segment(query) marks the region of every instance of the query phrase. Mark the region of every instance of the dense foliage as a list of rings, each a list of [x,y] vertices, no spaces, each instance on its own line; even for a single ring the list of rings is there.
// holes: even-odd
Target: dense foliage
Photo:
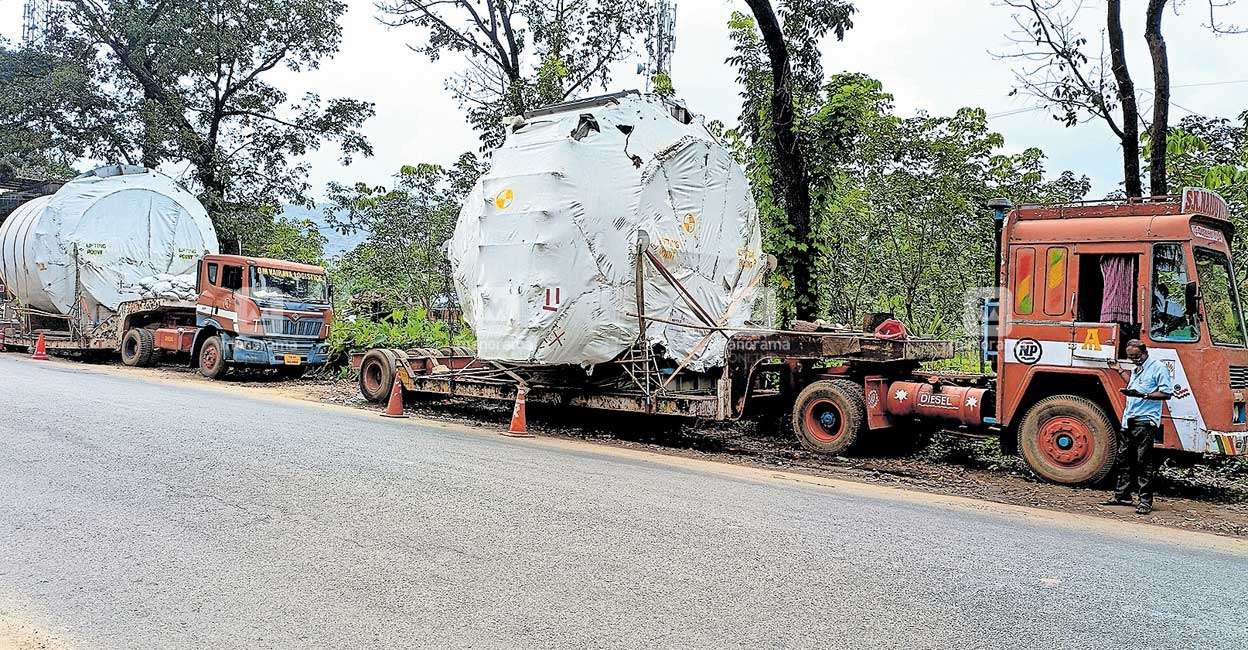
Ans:
[[[1180,193],[1184,187],[1203,187],[1219,193],[1228,202],[1236,234],[1232,243],[1233,261],[1241,294],[1248,288],[1248,244],[1244,243],[1248,235],[1248,110],[1234,120],[1191,115],[1184,118],[1170,131],[1167,143],[1168,153],[1168,179],[1170,193]]]
[[[404,166],[396,176],[396,185],[390,189],[359,184],[353,185],[331,184],[326,216],[331,225],[345,233],[366,232],[366,239],[338,261],[335,270],[341,281],[340,291],[345,295],[372,296],[371,302],[380,302],[385,310],[422,308],[426,313],[453,308],[457,302],[451,279],[451,271],[444,247],[451,235],[463,200],[481,173],[480,162],[473,154],[464,154],[451,169],[431,164]]]
[[[435,62],[450,53],[462,55],[468,64],[464,70],[447,81],[447,88],[456,98],[479,133],[486,151],[502,143],[504,118],[520,114],[532,108],[568,100],[594,88],[606,89],[614,65],[634,55],[633,46],[652,18],[651,0],[419,0],[384,0],[378,3],[384,21],[393,26],[414,29],[420,38],[411,47]]]
[[[991,214],[983,207],[990,198],[1002,195],[1016,202],[1083,199],[1091,187],[1088,179],[1068,172],[1046,182],[1041,151],[1033,148],[1016,154],[1003,154],[1004,138],[988,129],[983,109],[965,108],[950,116],[899,116],[880,82],[860,74],[844,73],[826,78],[816,66],[795,67],[795,74],[805,79],[796,100],[799,135],[807,152],[812,206],[810,240],[793,242],[785,213],[774,195],[772,142],[765,127],[771,109],[766,101],[771,83],[752,18],[737,13],[730,24],[737,54],[729,61],[737,67],[744,103],[741,127],[725,132],[747,169],[763,221],[765,250],[780,257],[798,250],[811,252],[819,315],[838,322],[857,323],[869,311],[894,311],[922,333],[947,336],[959,332],[967,297],[978,288],[992,286],[991,266],[993,246]],[[773,278],[784,314],[795,311],[784,273]]]
[[[83,158],[148,166],[179,165],[213,218],[224,249],[263,253],[284,204],[311,205],[307,165],[297,159],[326,142],[337,143],[344,163],[373,151],[359,128],[374,111],[370,103],[348,98],[323,99],[313,93],[296,98],[271,82],[275,70],[298,72],[315,68],[337,51],[343,34],[339,22],[347,6],[338,0],[67,0],[59,3],[54,26],[39,51],[6,52],[0,63],[0,75],[17,78],[19,84],[0,83],[0,104],[22,106],[26,111],[16,113],[28,151],[22,154],[36,163],[75,163]]]

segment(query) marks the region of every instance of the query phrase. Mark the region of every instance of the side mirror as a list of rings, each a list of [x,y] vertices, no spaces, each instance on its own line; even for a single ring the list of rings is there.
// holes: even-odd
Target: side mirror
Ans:
[[[1194,315],[1198,314],[1200,297],[1199,287],[1196,282],[1188,282],[1185,286],[1185,312],[1190,315]]]

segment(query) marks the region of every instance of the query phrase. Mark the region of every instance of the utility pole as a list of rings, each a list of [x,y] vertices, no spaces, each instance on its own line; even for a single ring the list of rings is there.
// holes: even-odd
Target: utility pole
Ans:
[[[23,9],[22,41],[23,47],[38,49],[45,44],[53,0],[26,0]]]
[[[645,88],[648,93],[652,90],[654,76],[661,73],[670,77],[672,57],[674,53],[675,41],[674,35],[676,14],[676,4],[671,0],[658,0],[656,4],[655,18],[649,27],[646,39],[646,47],[649,57],[648,63],[638,65],[638,74],[645,74]]]

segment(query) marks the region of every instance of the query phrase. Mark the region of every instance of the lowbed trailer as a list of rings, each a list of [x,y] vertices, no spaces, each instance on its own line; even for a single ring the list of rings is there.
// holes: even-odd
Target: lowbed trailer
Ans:
[[[875,336],[873,332],[727,331],[710,323],[675,323],[647,314],[645,297],[639,290],[635,309],[640,333],[651,321],[687,327],[728,338],[726,360],[718,372],[694,373],[638,344],[615,361],[596,366],[591,377],[581,368],[535,368],[475,359],[468,350],[375,350],[354,355],[362,392],[369,400],[384,401],[396,378],[404,390],[424,394],[510,400],[523,390],[534,403],[683,416],[725,421],[781,412],[804,447],[836,455],[849,450],[865,431],[878,436],[901,435],[909,428],[952,428],[963,434],[999,437],[1005,451],[1016,451],[1041,478],[1071,485],[1099,483],[1113,469],[1126,399],[1122,393],[1136,367],[1125,355],[1126,342],[1138,338],[1172,375],[1176,393],[1164,403],[1158,450],[1248,456],[1248,335],[1230,258],[1234,231],[1225,201],[1207,190],[1187,189],[1181,196],[1014,207],[1002,199],[991,204],[998,233],[995,295],[983,303],[981,362],[992,370],[983,374],[925,372],[921,363],[953,357],[952,342]],[[636,257],[638,278],[648,263],[681,289],[641,237]]]
[[[353,354],[352,367],[359,371],[360,390],[369,401],[382,402],[390,395],[396,377],[404,391],[429,395],[512,401],[522,387],[530,403],[731,421],[770,413],[799,389],[820,382],[878,380],[914,376],[921,362],[952,358],[954,342],[922,339],[890,340],[863,333],[760,331],[729,334],[728,362],[718,374],[682,373],[678,368],[664,367],[656,358],[637,351],[611,363],[598,366],[591,380],[578,368],[531,368],[480,360],[465,348],[417,349],[411,350],[379,349]],[[853,412],[867,405],[865,398],[845,407]]]
[[[129,365],[148,365],[154,363],[160,352],[187,352],[195,331],[196,304],[191,302],[151,298],[123,302],[116,313],[105,310],[95,313],[85,307],[86,300],[79,300],[79,307],[66,316],[18,306],[11,300],[0,300],[0,349],[11,347],[33,349],[42,334],[48,352],[87,354],[103,354],[120,353]],[[131,363],[141,358],[143,363]]]

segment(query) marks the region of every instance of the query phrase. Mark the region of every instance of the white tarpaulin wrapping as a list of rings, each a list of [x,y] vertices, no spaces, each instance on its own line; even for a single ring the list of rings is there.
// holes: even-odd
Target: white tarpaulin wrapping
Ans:
[[[201,256],[219,251],[214,227],[199,201],[167,177],[135,167],[104,167],[71,181],[53,196],[37,198],[19,207],[0,227],[0,272],[11,292],[28,307],[67,314],[76,301],[76,282],[85,298],[114,312],[122,301],[154,296],[152,278],[169,278],[193,274]]]
[[[750,315],[764,265],[757,212],[743,171],[697,120],[686,124],[672,116],[671,106],[633,93],[548,114],[531,114],[522,126],[510,128],[505,144],[493,154],[492,169],[479,181],[463,207],[448,250],[464,314],[476,334],[481,358],[534,365],[593,364],[613,360],[632,345],[638,334],[635,287],[635,253],[640,231],[647,232],[651,250],[719,324],[740,328]],[[646,334],[650,343],[662,346],[667,356],[699,370],[723,363],[725,336],[651,321]],[[701,324],[690,307],[649,263],[644,282],[647,315],[682,323]]]

